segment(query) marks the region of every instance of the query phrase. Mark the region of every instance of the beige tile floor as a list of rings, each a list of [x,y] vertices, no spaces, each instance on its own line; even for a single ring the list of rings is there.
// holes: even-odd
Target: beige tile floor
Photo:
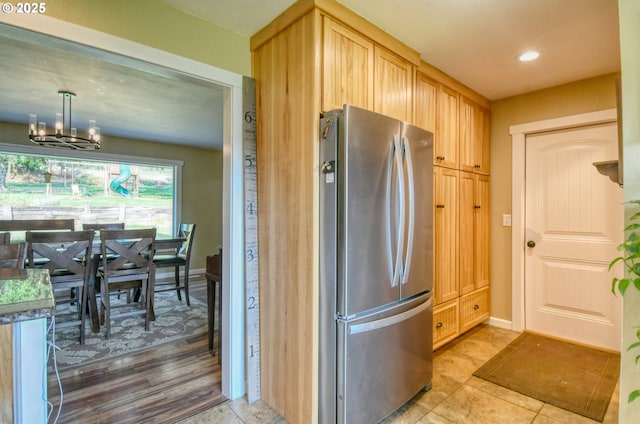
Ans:
[[[519,333],[484,325],[471,331],[434,353],[434,365],[433,387],[429,392],[420,393],[388,418],[384,420],[383,424],[534,424],[585,424],[597,422],[471,376],[473,372],[517,337]],[[261,400],[253,404],[248,404],[245,397],[223,404],[181,422],[180,424],[203,424],[207,423],[228,424],[286,423],[287,422]],[[618,388],[616,388],[604,421],[605,424],[617,424],[618,406]]]

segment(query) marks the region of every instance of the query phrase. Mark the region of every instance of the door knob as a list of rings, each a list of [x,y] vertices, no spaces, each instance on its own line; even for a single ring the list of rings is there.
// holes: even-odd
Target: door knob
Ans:
[[[527,243],[527,246],[531,248],[535,247],[536,245],[536,244],[533,240],[529,240]]]

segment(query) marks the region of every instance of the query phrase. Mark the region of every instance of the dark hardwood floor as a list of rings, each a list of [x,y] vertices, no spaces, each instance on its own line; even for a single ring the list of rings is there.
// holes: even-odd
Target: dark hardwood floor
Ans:
[[[58,423],[64,424],[81,423],[118,423],[173,423],[219,404],[226,400],[221,391],[221,370],[216,357],[209,354],[207,334],[161,346],[155,349],[63,371],[60,375],[63,394],[63,402]],[[60,400],[60,392],[55,374],[50,373],[48,380],[48,399],[56,406],[48,423],[54,422]],[[195,284],[191,294],[199,297],[201,288]]]

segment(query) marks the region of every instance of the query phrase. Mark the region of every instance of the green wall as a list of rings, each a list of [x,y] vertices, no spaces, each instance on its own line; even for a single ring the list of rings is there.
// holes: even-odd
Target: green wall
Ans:
[[[182,205],[181,210],[183,222],[197,224],[191,260],[191,269],[205,269],[205,259],[207,255],[211,255],[218,252],[218,247],[222,245],[222,216],[223,160],[221,151],[195,148],[163,143],[158,143],[113,137],[109,136],[104,138],[100,152],[105,153],[124,155],[131,157],[147,157],[183,161],[182,180]],[[26,124],[0,123],[0,143],[27,145],[34,145],[27,139]],[[57,149],[56,154],[62,153]]]
[[[512,160],[511,137],[509,133],[509,126],[541,120],[614,108],[616,107],[615,80],[619,74],[610,74],[499,100],[492,103],[491,142],[491,316],[509,321],[512,319],[512,276],[511,257],[512,247],[511,238],[512,234],[511,227],[502,227],[502,214],[511,214],[512,198]]]
[[[172,8],[157,0],[48,0],[46,4],[46,15],[76,24],[185,57],[242,75],[251,75],[251,61],[248,37],[237,34],[194,16]]]

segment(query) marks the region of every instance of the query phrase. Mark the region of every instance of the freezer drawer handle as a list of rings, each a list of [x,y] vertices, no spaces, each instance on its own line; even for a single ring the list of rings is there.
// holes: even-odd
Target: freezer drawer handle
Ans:
[[[349,327],[349,334],[357,334],[376,330],[396,324],[409,319],[423,312],[432,305],[432,298],[429,299],[418,306],[403,313],[379,320],[374,321],[361,324],[357,324]]]

